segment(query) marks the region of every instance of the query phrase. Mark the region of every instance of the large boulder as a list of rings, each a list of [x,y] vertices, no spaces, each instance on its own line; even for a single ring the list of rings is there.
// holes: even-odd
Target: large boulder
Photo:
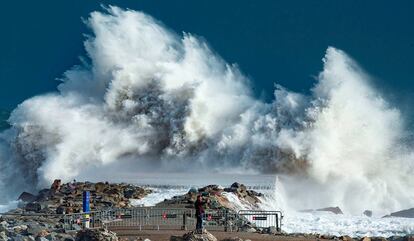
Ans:
[[[185,234],[181,237],[182,236],[172,236],[170,237],[170,241],[217,241],[217,238],[215,237],[210,233],[206,230],[202,230],[204,231],[200,233],[195,231],[192,231]]]
[[[40,212],[42,209],[42,207],[41,203],[35,202],[31,203],[29,203],[25,206],[25,210],[29,212]]]
[[[363,213],[364,215],[368,217],[372,217],[373,212],[370,210],[365,210]]]
[[[36,235],[36,236],[41,234],[44,230],[44,227],[40,225],[41,224],[34,222],[32,222],[28,224],[28,226],[27,233],[31,235]]]
[[[22,192],[18,198],[19,201],[22,201],[27,203],[32,202],[36,200],[36,196],[32,194],[27,192],[23,192],[23,194]]]
[[[223,241],[242,241],[244,240],[238,237],[229,237],[231,238],[227,238],[220,240]]]
[[[239,228],[239,231],[243,232],[254,233],[258,231],[252,224],[248,223],[245,224]]]
[[[57,207],[56,210],[56,214],[65,214],[66,213],[66,209],[65,206],[61,205]]]
[[[229,192],[235,193],[236,194],[240,197],[245,197],[247,194],[247,190],[246,186],[237,182],[234,182],[229,188],[225,188],[224,191]]]
[[[78,232],[75,239],[77,241],[118,241],[118,239],[117,235],[113,232],[109,231],[105,229],[86,229]]]
[[[1,231],[0,234],[0,241],[5,241],[9,240],[7,235],[5,231]]]
[[[1,221],[3,222],[0,222],[0,232],[7,231],[8,225],[9,224],[5,221]]]
[[[353,241],[355,240],[351,237],[346,235],[344,236],[339,237],[339,240],[344,241]]]

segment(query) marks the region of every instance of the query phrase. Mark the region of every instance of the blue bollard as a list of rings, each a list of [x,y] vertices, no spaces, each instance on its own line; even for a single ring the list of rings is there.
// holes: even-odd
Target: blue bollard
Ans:
[[[83,200],[82,204],[84,216],[83,218],[84,222],[83,221],[84,225],[85,228],[89,228],[90,224],[90,214],[89,216],[90,210],[90,192],[88,191],[84,191],[83,194]]]

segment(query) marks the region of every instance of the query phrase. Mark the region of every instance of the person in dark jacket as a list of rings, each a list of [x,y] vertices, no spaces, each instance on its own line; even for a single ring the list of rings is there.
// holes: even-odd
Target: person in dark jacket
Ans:
[[[207,203],[209,203],[209,200],[207,200],[207,202],[202,200],[202,196],[200,195],[198,195],[195,203],[196,215],[197,220],[196,225],[196,231],[200,232],[201,234],[203,227],[203,216],[205,212],[203,206]]]

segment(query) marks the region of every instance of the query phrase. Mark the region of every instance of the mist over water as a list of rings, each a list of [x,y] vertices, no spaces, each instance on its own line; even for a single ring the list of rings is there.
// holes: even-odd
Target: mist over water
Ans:
[[[310,95],[292,92],[276,85],[273,103],[265,103],[255,98],[251,91],[249,81],[236,66],[226,63],[202,40],[188,33],[177,35],[149,16],[141,12],[111,7],[104,12],[93,12],[86,21],[93,33],[84,43],[88,54],[82,66],[76,66],[64,73],[58,92],[34,97],[25,101],[13,111],[9,120],[11,128],[0,134],[1,197],[3,202],[14,198],[24,190],[32,190],[49,185],[54,178],[66,180],[93,175],[94,179],[104,175],[108,170],[151,171],[163,172],[171,171],[194,172],[200,171],[223,172],[273,173],[279,175],[279,185],[284,191],[279,194],[289,208],[298,209],[340,206],[345,212],[359,214],[367,208],[379,213],[386,213],[414,206],[414,165],[408,132],[400,111],[388,103],[370,84],[369,76],[343,51],[329,47],[323,60],[324,66]]]

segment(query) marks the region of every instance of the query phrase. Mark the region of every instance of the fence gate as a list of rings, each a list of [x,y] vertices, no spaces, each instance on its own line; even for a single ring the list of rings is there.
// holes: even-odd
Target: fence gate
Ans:
[[[283,214],[282,216],[281,211],[258,211],[246,210],[242,210],[237,213],[242,217],[244,217],[244,222],[248,222],[252,224],[257,227],[264,228],[275,227],[279,233],[281,231]]]

